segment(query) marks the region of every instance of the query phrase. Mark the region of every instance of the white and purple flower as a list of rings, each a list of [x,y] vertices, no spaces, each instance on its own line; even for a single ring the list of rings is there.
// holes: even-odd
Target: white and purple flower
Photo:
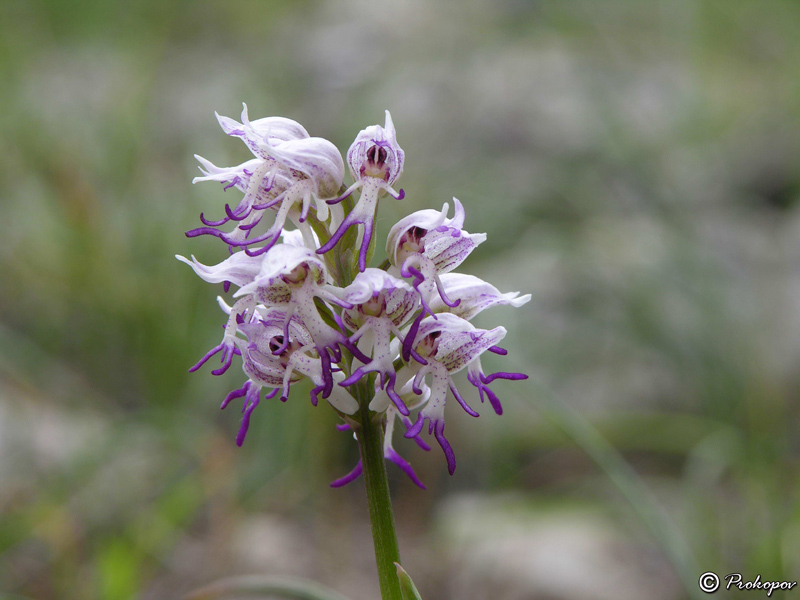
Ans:
[[[395,450],[392,437],[398,420],[405,428],[405,435],[424,449],[431,449],[420,437],[426,425],[444,451],[450,473],[455,472],[455,455],[445,435],[445,406],[449,393],[471,416],[478,416],[458,390],[451,376],[466,368],[468,381],[477,388],[481,403],[487,399],[497,414],[502,414],[501,402],[489,386],[496,379],[521,380],[527,376],[512,372],[485,374],[480,360],[486,351],[507,354],[499,345],[506,328],[478,329],[468,320],[489,307],[503,305],[518,307],[529,301],[531,296],[503,292],[473,275],[452,273],[487,236],[464,231],[465,207],[454,197],[454,216],[449,218],[447,202],[441,211],[421,209],[392,226],[386,245],[386,269],[366,268],[380,197],[387,194],[402,200],[404,192],[393,189],[403,170],[404,157],[388,110],[384,127],[373,125],[359,132],[346,157],[354,183],[339,197],[345,167],[339,151],[329,141],[311,137],[297,122],[275,116],[250,122],[245,106],[241,122],[217,116],[226,134],[242,139],[255,157],[235,167],[219,167],[199,156],[203,175],[194,181],[218,181],[245,194],[235,208],[225,205],[225,217],[213,222],[200,215],[204,226],[186,235],[214,235],[225,242],[231,255],[215,266],[177,256],[207,282],[236,286],[232,306],[217,298],[227,317],[222,341],[189,370],[195,371],[218,353],[223,364],[211,373],[223,375],[239,355],[248,381],[225,397],[223,408],[237,398],[244,398],[237,444],[243,444],[253,411],[263,397],[287,399],[294,384],[306,379],[312,383],[311,401],[316,407],[320,394],[346,423],[342,428],[358,431],[364,417],[382,422],[384,429],[383,456],[403,470],[416,485],[425,488],[408,461]],[[331,484],[338,488],[361,474],[361,462],[347,475]],[[276,216],[263,233],[255,234],[268,210]],[[341,202],[360,188],[358,202]],[[361,224],[360,241],[348,229]],[[229,223],[235,224],[230,232],[219,229]],[[283,229],[289,220],[295,229]]]
[[[388,109],[384,127],[377,125],[370,126],[360,132],[348,151],[347,158],[351,174],[355,181],[342,196],[327,202],[331,204],[339,203],[349,196],[357,189],[361,188],[359,200],[330,238],[317,252],[323,254],[334,248],[350,227],[360,224],[364,227],[358,258],[358,269],[363,272],[366,268],[367,254],[371,242],[376,211],[379,197],[386,193],[399,200],[404,198],[403,189],[398,192],[391,187],[403,172],[404,153],[397,142],[395,129]]]
[[[234,187],[246,193],[234,210],[227,203],[225,207],[226,216],[217,221],[208,220],[201,214],[204,226],[187,232],[187,236],[212,235],[220,238],[232,247],[245,247],[250,254],[263,254],[276,243],[288,218],[307,236],[311,235],[306,222],[313,199],[317,219],[323,222],[329,218],[329,209],[325,200],[335,196],[341,186],[344,174],[344,166],[340,153],[333,144],[322,138],[310,137],[304,128],[294,121],[277,117],[249,121],[245,105],[242,115],[242,124],[226,117],[217,116],[224,131],[229,135],[241,138],[256,157],[236,167],[222,168],[197,155],[203,175],[192,181],[220,181],[228,188]],[[250,237],[269,208],[277,213],[272,224],[263,234]],[[235,222],[234,230],[226,233],[217,228],[229,222]],[[266,241],[265,246],[253,251],[248,247]]]

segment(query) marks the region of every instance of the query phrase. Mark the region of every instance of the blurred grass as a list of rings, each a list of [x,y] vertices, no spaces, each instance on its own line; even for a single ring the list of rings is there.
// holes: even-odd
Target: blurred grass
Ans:
[[[193,253],[208,264],[222,257],[216,243],[182,237],[201,211],[219,215],[224,197],[215,186],[190,186],[196,152],[220,164],[238,164],[247,151],[219,133],[212,111],[236,116],[244,99],[253,115],[285,114],[345,150],[357,131],[391,109],[406,156],[405,202],[381,205],[379,233],[413,209],[438,208],[455,194],[467,206],[467,229],[490,234],[464,267],[502,288],[534,292],[530,306],[480,316],[478,326],[507,325],[510,357],[486,360],[487,367],[525,370],[585,417],[624,455],[669,515],[701,568],[790,579],[800,571],[798,461],[800,233],[800,5],[792,1],[568,2],[467,2],[455,13],[444,3],[372,6],[356,2],[26,2],[11,0],[0,5],[0,193],[0,481],[0,591],[32,598],[152,598],[174,595],[217,577],[253,570],[240,546],[251,515],[280,514],[297,524],[312,550],[296,568],[366,598],[371,591],[351,582],[370,570],[338,548],[356,546],[363,518],[360,487],[331,492],[325,484],[348,470],[358,458],[350,436],[335,432],[332,412],[311,408],[302,389],[287,404],[263,403],[242,450],[233,445],[239,415],[216,411],[217,402],[244,377],[232,372],[220,378],[185,372],[217,339],[221,323],[213,292],[172,257]],[[394,473],[400,524],[425,554],[425,531],[437,502],[458,492],[517,493],[558,504],[578,499],[607,513],[635,539],[652,539],[610,482],[552,422],[530,415],[536,388],[499,384],[507,415],[470,421],[448,408],[448,427],[460,463],[455,478],[447,479],[437,450],[428,455],[397,441],[431,489],[422,495]],[[427,577],[446,594],[447,566],[434,562]]]

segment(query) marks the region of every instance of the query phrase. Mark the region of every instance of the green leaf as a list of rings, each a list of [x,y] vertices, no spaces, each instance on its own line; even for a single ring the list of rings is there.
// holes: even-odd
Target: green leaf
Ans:
[[[421,597],[408,573],[403,569],[399,563],[395,562],[398,578],[400,582],[402,595],[403,600],[421,600]]]
[[[236,598],[246,594],[251,597],[259,595],[270,598],[278,597],[293,600],[350,600],[334,590],[312,581],[293,577],[261,576],[241,576],[220,580],[192,592],[184,596],[183,600],[223,600],[227,598]]]

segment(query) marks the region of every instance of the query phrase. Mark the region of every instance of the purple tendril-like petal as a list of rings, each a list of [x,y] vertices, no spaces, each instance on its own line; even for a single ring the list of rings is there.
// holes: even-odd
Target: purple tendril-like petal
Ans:
[[[431,447],[417,435],[412,438],[417,445],[424,451],[430,451]],[[404,425],[408,430],[412,425],[411,420],[407,418],[401,418]]]
[[[223,282],[223,288],[225,293],[228,293],[230,289],[231,283],[230,281],[227,281]]]
[[[284,320],[283,327],[283,338],[281,346],[271,353],[275,356],[279,356],[284,353],[287,349],[290,343],[289,330],[292,315],[288,314]]]
[[[358,264],[360,272],[364,272],[366,268],[367,255],[373,231],[373,220],[363,221],[364,227],[364,232],[362,240],[361,248],[360,248]]]
[[[230,206],[227,204],[225,204],[225,211],[228,218],[235,221],[240,221],[246,218],[250,212],[250,210],[244,210],[243,214],[239,216],[235,213],[239,212],[239,209],[235,210],[231,210]]]
[[[226,241],[224,233],[215,229],[212,227],[202,227],[190,230],[185,233],[186,237],[190,238],[195,237],[202,235],[212,235],[220,238]]]
[[[237,446],[241,447],[243,443],[248,430],[249,429],[250,419],[252,412],[259,403],[260,392],[257,388],[253,387],[248,391],[245,404],[243,408],[244,413],[239,431],[237,435],[236,442]]]
[[[515,380],[524,380],[528,379],[528,375],[522,373],[508,372],[499,372],[488,375],[481,375],[481,381],[486,384],[489,384],[496,379]]]
[[[402,357],[405,362],[409,362],[412,355],[419,362],[425,366],[428,362],[421,358],[413,349],[413,345],[419,329],[421,322],[425,315],[424,309],[416,319],[415,319],[405,337],[402,344]]]
[[[339,431],[346,431],[351,430],[351,426],[350,425],[346,423],[341,423],[343,424],[337,424],[335,428]]]
[[[266,245],[254,251],[249,248],[245,248],[245,253],[249,256],[254,257],[262,255],[269,251],[276,243],[278,241],[281,232],[279,230]],[[257,243],[254,239],[251,243]]]
[[[387,381],[384,386],[386,393],[396,406],[398,411],[404,416],[408,416],[410,412],[402,399],[395,390],[396,374],[393,370],[392,372],[385,373]],[[382,372],[382,380],[384,374]]]
[[[451,391],[458,402],[467,413],[471,416],[475,417],[479,417],[479,414],[470,407],[463,398],[456,387],[451,381],[449,386]]]
[[[228,348],[228,345],[224,343],[220,343],[220,344],[214,347],[210,350],[201,358],[199,362],[189,369],[189,372],[194,372],[198,370],[203,365],[213,356],[224,349]],[[222,361],[224,362],[226,355],[223,353]]]
[[[503,411],[501,403],[499,399],[496,395],[485,383],[481,381],[478,375],[474,375],[469,372],[467,377],[470,383],[478,389],[481,402],[484,403],[484,395],[485,393],[497,415],[502,415]]]
[[[426,487],[417,476],[410,464],[397,453],[392,447],[388,447],[384,457],[389,460],[401,468],[406,475],[419,487],[422,489],[427,489]]]
[[[222,409],[226,408],[229,403],[234,399],[245,396],[248,392],[252,384],[253,383],[248,380],[243,386],[242,388],[229,392],[224,399],[220,407]]]
[[[343,477],[335,480],[329,484],[330,487],[337,488],[344,486],[358,478],[363,472],[363,467],[360,459],[355,468],[349,473]]]
[[[316,407],[318,404],[319,393],[324,390],[324,386],[317,386],[311,390],[310,394],[310,398],[312,405]]]
[[[416,422],[412,426],[408,428],[404,436],[409,439],[416,438],[420,433],[424,425],[425,420],[422,415],[422,413],[418,413]]]
[[[341,316],[335,312],[332,312],[333,317],[335,322],[343,334],[346,330],[346,327]]]
[[[358,367],[349,377],[339,383],[340,387],[348,387],[354,384],[367,374],[363,369],[363,367]]]
[[[456,462],[454,453],[447,439],[445,438],[444,433],[445,422],[443,420],[435,422],[435,430],[434,434],[447,459],[448,469],[450,475],[453,475],[456,468]],[[433,421],[430,425],[434,425]]]
[[[401,275],[404,277],[408,277],[413,276],[414,278],[412,285],[418,293],[423,310],[423,314],[430,314],[434,319],[438,319],[429,306],[423,294],[419,291],[418,287],[425,281],[425,277],[419,270],[412,266],[404,264],[401,268]]]
[[[323,254],[331,250],[345,234],[350,227],[362,222],[362,221],[355,216],[351,211],[341,224],[337,230],[325,244],[315,251],[318,254]]]
[[[346,338],[340,342],[340,343],[352,353],[354,357],[366,365],[370,363],[371,359],[365,355],[362,351],[359,350],[355,343]],[[339,350],[338,358],[336,357],[336,362],[341,362],[341,351]]]
[[[231,366],[233,357],[235,354],[234,347],[229,345],[225,345],[222,353],[221,362],[224,364],[219,368],[211,371],[212,375],[218,376],[224,374],[228,369]]]
[[[446,294],[446,293],[439,277],[435,277],[435,281],[440,297],[444,303],[449,307],[454,308],[460,305],[461,299],[455,301],[451,301]]]
[[[334,205],[340,203],[345,199],[352,195],[352,193],[361,185],[357,182],[351,186],[340,196],[336,198],[324,200],[329,205]]]
[[[331,359],[326,347],[317,348],[320,357],[323,381],[324,383],[322,387],[322,395],[323,399],[327,399],[331,394],[333,386],[333,380],[331,366]]]
[[[501,347],[497,346],[490,346],[487,350],[496,354],[504,356],[508,354],[507,350]]]
[[[217,227],[227,223],[230,219],[226,217],[220,220],[216,221],[212,221],[208,220],[204,217],[204,213],[200,212],[200,219],[203,224],[207,226],[213,227]]]

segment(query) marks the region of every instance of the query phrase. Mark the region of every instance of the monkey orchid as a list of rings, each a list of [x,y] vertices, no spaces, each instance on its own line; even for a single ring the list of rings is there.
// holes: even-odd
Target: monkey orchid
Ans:
[[[329,240],[317,252],[321,254],[328,252],[336,245],[350,227],[359,224],[364,226],[358,261],[358,269],[363,272],[366,268],[367,254],[372,237],[374,221],[379,197],[386,193],[399,200],[403,199],[404,195],[403,189],[397,192],[391,187],[403,172],[404,153],[397,142],[395,129],[388,109],[384,127],[377,125],[370,126],[360,132],[348,151],[347,159],[351,174],[355,181],[342,196],[329,201],[330,204],[339,203],[349,196],[357,189],[361,188],[359,200]]]

